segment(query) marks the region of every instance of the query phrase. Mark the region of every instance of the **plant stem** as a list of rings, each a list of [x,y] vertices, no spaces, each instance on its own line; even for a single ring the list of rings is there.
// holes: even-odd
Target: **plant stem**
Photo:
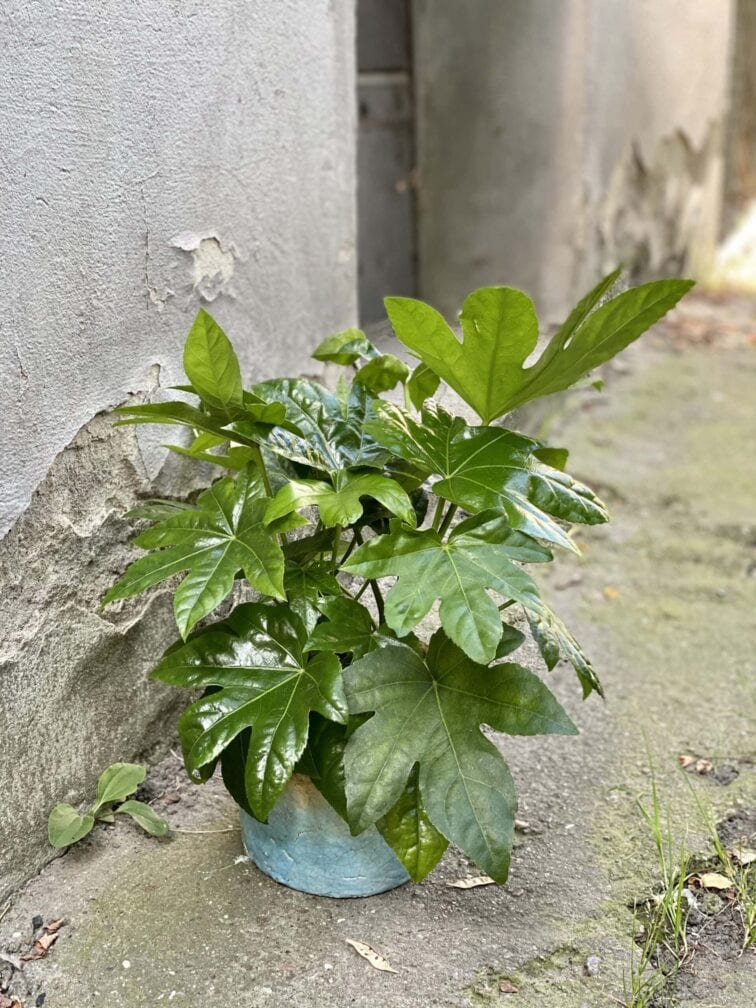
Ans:
[[[254,460],[260,471],[267,496],[272,497],[272,488],[259,444],[253,443],[250,446],[252,450]]]
[[[334,535],[331,559],[331,565],[336,569],[338,566],[338,550],[341,537],[342,527],[341,525],[336,525],[334,529]]]
[[[339,562],[339,566],[343,565],[349,557],[358,543],[356,534],[354,535],[352,541],[347,548],[340,561]]]
[[[371,579],[363,585],[355,597],[355,599],[359,599],[366,589],[369,584],[375,600],[378,612],[378,621],[379,625],[384,622],[384,600],[376,580]],[[359,530],[354,528],[354,540],[357,544],[362,545],[364,540]]]
[[[437,496],[435,509],[432,521],[432,529],[438,530],[441,520],[443,509],[443,500]]]
[[[503,611],[514,604],[516,600],[512,599],[502,604],[498,607],[499,611]]]
[[[450,504],[443,519],[438,529],[439,535],[443,537],[450,525],[458,508],[456,504]]]
[[[378,624],[381,625],[384,621],[384,600],[376,580],[372,579],[369,582],[376,604],[378,612]]]

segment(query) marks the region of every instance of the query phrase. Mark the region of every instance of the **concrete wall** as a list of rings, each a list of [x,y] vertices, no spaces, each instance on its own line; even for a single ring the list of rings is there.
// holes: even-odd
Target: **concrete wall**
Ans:
[[[448,312],[455,311],[470,288],[486,283],[509,283],[533,293],[546,319],[556,320],[598,275],[623,260],[636,278],[685,271],[704,274],[711,265],[721,210],[723,123],[727,108],[732,0],[480,0],[466,5],[450,0],[414,0],[414,23],[418,122],[420,287],[423,295]]]
[[[410,25],[410,0],[359,0],[357,7],[358,100],[359,118],[357,171],[358,175],[358,243],[360,319],[363,326],[386,320],[382,299],[387,295],[416,295],[415,201],[414,196],[415,133]]]
[[[248,378],[306,368],[308,349],[327,332],[353,323],[356,315],[353,0],[280,0],[207,2],[43,0],[32,5],[13,0],[3,6],[3,72],[0,76],[0,144],[2,148],[0,378],[0,520],[3,605],[0,609],[0,794],[0,894],[45,858],[46,813],[58,799],[79,800],[103,766],[162,740],[168,693],[145,683],[145,673],[159,650],[175,636],[166,593],[99,615],[96,600],[126,562],[125,527],[117,517],[139,493],[186,485],[186,477],[154,447],[164,436],[113,430],[101,414],[133,394],[154,396],[179,379],[182,341],[197,307],[205,302],[235,340]]]
[[[750,203],[756,200],[756,58],[756,0],[736,0],[736,13],[731,94],[731,111],[727,132],[727,169],[725,173],[725,218],[723,231],[726,235],[736,224]]]

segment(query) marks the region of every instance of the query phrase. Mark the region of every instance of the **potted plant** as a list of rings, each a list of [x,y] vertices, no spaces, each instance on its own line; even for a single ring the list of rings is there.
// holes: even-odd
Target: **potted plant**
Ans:
[[[313,356],[352,369],[335,393],[310,380],[283,377],[244,387],[232,344],[208,313],[200,310],[187,339],[183,363],[190,384],[179,388],[196,399],[121,407],[119,424],[162,423],[190,429],[192,442],[171,449],[227,471],[192,501],[147,500],[126,516],[150,523],[134,540],[144,550],[103,600],[126,599],[178,574],[173,607],[182,639],[165,653],[152,674],[156,680],[197,691],[178,721],[186,768],[193,782],[203,783],[218,770],[241,811],[244,842],[251,857],[273,877],[295,888],[332,895],[366,895],[429,874],[450,841],[498,883],[507,879],[516,806],[515,787],[502,754],[480,727],[511,735],[574,734],[575,726],[541,678],[511,659],[525,636],[508,618],[518,605],[549,670],[562,658],[573,664],[585,698],[602,687],[576,640],[544,600],[527,566],[551,561],[555,549],[575,550],[568,523],[602,524],[609,517],[600,499],[565,472],[567,452],[498,425],[505,414],[534,399],[566,389],[628,345],[677,303],[692,282],[667,278],[607,297],[619,274],[615,271],[582,299],[531,366],[524,367],[539,338],[532,300],[512,287],[481,288],[467,297],[460,316],[461,341],[439,313],[419,300],[388,297],[385,305],[396,336],[418,361],[412,370],[396,356],[381,353],[356,328],[325,339]],[[480,418],[473,424],[432,400],[442,381]],[[424,620],[438,602],[438,629],[426,634]],[[237,603],[220,618],[210,619],[233,592]]]

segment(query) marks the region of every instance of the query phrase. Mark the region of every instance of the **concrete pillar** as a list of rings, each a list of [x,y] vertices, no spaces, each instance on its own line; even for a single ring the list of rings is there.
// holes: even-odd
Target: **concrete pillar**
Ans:
[[[420,288],[423,295],[448,312],[456,311],[466,291],[493,282],[520,286],[533,294],[546,321],[556,320],[600,273],[623,260],[634,278],[689,271],[704,275],[711,263],[721,212],[723,124],[727,106],[732,0],[481,0],[463,5],[450,0],[414,0],[414,20],[418,132]]]

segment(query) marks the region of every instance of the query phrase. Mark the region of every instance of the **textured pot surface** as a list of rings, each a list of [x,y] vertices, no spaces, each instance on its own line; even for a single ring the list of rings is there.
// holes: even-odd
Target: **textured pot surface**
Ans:
[[[409,877],[402,864],[374,827],[355,837],[350,834],[348,827],[307,778],[296,774],[271,813],[267,824],[262,824],[241,810],[241,831],[245,850],[258,868],[275,880],[294,889],[314,894],[335,897],[361,897],[384,892],[408,881]]]

